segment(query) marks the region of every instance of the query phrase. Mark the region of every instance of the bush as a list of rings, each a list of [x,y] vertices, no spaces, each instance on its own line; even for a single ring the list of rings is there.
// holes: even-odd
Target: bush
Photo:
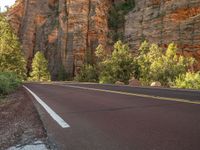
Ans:
[[[141,46],[139,50],[139,55],[137,58],[137,72],[136,74],[138,79],[140,79],[144,85],[149,85],[151,82],[158,81],[162,83],[162,85],[169,86],[169,84],[175,80],[177,76],[181,75],[186,73],[188,68],[189,67],[194,63],[194,59],[192,58],[187,58],[182,56],[178,56],[177,53],[177,46],[173,43],[169,44],[169,45],[167,49],[163,54],[163,49],[159,47],[159,46],[155,44],[151,44],[151,45],[145,41]]]
[[[1,96],[4,95],[8,94],[13,91],[21,84],[21,80],[15,73],[5,72],[1,72],[0,75],[0,94]]]
[[[185,74],[183,74],[176,78],[175,82],[174,83],[174,87],[180,88],[184,88],[187,89],[185,88],[192,89],[200,89],[200,72],[194,73],[188,72]]]
[[[114,46],[114,50],[111,55],[112,56],[107,56],[107,58],[103,59],[103,60],[100,64],[99,70],[101,70],[99,79],[100,81],[100,83],[114,83],[117,81],[123,82],[127,84],[130,78],[133,74],[135,68],[133,55],[131,53],[129,49],[128,45],[124,44],[120,41],[117,41]]]
[[[75,77],[75,81],[76,80],[80,82],[98,82],[98,72],[96,68],[96,67],[93,66],[89,64],[87,64],[83,66],[82,67],[79,74]]]
[[[9,81],[7,77],[5,76],[0,75],[0,96],[7,94],[11,91],[9,88]]]
[[[62,64],[58,71],[57,78],[58,81],[64,81],[68,79],[68,75],[63,65]]]

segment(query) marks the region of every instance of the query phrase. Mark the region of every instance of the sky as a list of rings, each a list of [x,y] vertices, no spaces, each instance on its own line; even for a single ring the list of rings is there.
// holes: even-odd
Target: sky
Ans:
[[[1,12],[6,10],[5,7],[6,6],[12,6],[15,2],[15,0],[0,0],[0,10]]]

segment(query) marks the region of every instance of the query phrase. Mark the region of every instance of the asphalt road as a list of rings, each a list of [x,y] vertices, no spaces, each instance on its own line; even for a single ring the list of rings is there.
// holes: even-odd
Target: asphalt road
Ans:
[[[50,139],[54,141],[60,150],[200,150],[200,91],[194,91],[177,90],[161,89],[138,88],[123,86],[100,85],[94,84],[67,84],[47,85],[49,84],[26,84],[26,86],[45,102],[50,107],[65,121],[71,126],[68,128],[63,128],[57,124],[43,108],[36,102],[36,106],[39,111]],[[175,98],[179,99],[177,102]],[[35,101],[33,97],[29,94],[32,98]],[[192,103],[194,101],[197,103]]]

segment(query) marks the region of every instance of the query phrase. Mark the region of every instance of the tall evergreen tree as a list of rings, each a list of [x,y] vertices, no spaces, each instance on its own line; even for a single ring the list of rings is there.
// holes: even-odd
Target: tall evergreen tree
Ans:
[[[30,75],[31,75],[31,80],[36,81],[49,81],[50,79],[50,74],[48,70],[48,62],[45,58],[43,53],[38,51],[35,55],[32,63],[32,71]]]
[[[1,13],[0,16],[0,72],[13,72],[21,76],[25,77],[26,73],[26,62],[23,54],[21,49],[19,40],[15,34],[14,33],[11,27],[5,18]]]

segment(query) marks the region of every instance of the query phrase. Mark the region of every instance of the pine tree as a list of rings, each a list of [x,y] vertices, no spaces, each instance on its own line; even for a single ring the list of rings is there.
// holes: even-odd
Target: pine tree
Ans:
[[[31,80],[34,81],[49,81],[50,79],[50,74],[48,70],[48,62],[45,58],[43,53],[38,51],[35,55],[32,63],[32,71],[30,75],[31,75]]]
[[[0,72],[13,72],[17,74],[22,77],[25,77],[26,73],[26,62],[24,56],[20,47],[20,45],[19,41],[17,37],[14,33],[11,27],[5,18],[1,13],[0,16]]]

